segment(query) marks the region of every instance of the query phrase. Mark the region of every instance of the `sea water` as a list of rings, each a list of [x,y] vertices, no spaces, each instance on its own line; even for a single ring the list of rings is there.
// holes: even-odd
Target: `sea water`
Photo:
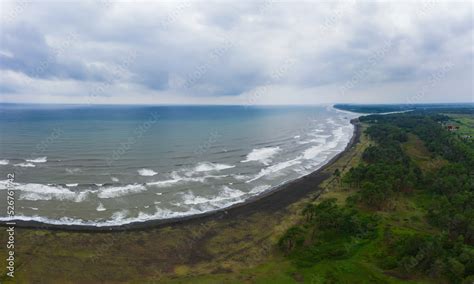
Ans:
[[[15,219],[40,221],[44,223],[107,226],[192,215],[223,208],[242,202],[284,183],[306,175],[318,169],[346,147],[353,133],[353,127],[349,121],[357,115],[338,111],[329,106],[262,107],[252,106],[88,106],[66,105],[23,105],[1,104],[0,110],[0,200],[6,200],[7,174],[15,173]],[[9,220],[4,209],[0,214],[0,221]]]

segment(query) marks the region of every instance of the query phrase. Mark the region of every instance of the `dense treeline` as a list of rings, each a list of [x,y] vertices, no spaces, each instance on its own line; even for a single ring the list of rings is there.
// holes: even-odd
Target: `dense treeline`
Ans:
[[[280,240],[280,247],[299,263],[310,263],[328,255],[321,250],[341,243],[341,236],[334,238],[334,232],[353,238],[372,240],[376,231],[374,227],[383,228],[383,233],[379,237],[378,265],[382,268],[404,274],[420,273],[439,279],[446,279],[452,283],[472,282],[474,273],[474,150],[472,145],[442,127],[442,123],[450,118],[431,112],[414,112],[405,114],[383,115],[371,115],[359,119],[370,125],[366,133],[374,143],[363,152],[362,158],[363,162],[348,171],[342,178],[343,184],[354,191],[342,208],[330,200],[316,205],[310,205],[304,210],[305,220],[301,225],[292,228]],[[436,233],[410,230],[397,230],[382,222],[377,222],[378,211],[391,212],[391,203],[401,196],[411,197],[415,191],[424,197],[422,206],[428,223],[435,228]],[[423,171],[405,152],[401,145],[407,141],[409,132],[422,140],[433,158],[437,157],[449,161],[443,166]],[[348,250],[339,253],[340,257],[348,254]],[[310,250],[304,247],[311,243]]]
[[[430,152],[434,155],[438,155],[454,163],[462,163],[472,169],[474,168],[474,148],[469,144],[462,140],[457,136],[447,131],[441,127],[442,122],[449,121],[449,117],[429,112],[423,113],[402,114],[394,115],[386,115],[388,116],[376,115],[362,117],[360,121],[372,123],[377,122],[377,124],[382,123],[397,127],[413,133],[422,139]]]
[[[474,149],[455,135],[443,129],[442,123],[450,118],[443,115],[433,114],[416,114],[411,114],[387,116],[370,116],[361,119],[366,122],[379,124],[388,124],[412,133],[422,139],[427,148],[433,156],[439,156],[451,163],[423,174],[422,182],[418,183],[420,189],[427,193],[430,198],[426,208],[428,212],[426,216],[430,224],[438,228],[440,233],[435,235],[425,234],[402,235],[392,240],[388,240],[389,248],[383,256],[385,264],[392,255],[397,261],[397,267],[410,271],[416,271],[425,273],[435,277],[443,276],[454,282],[469,281],[474,273],[474,199],[474,185],[473,181],[474,159]]]
[[[403,142],[403,139],[398,138],[400,131],[410,132],[421,138],[433,157],[438,156],[451,162],[442,167],[423,174],[415,166],[413,173],[416,177],[414,186],[429,196],[426,216],[430,224],[438,228],[441,233],[435,236],[418,234],[403,236],[389,242],[389,248],[383,258],[387,260],[394,255],[397,260],[397,267],[405,270],[422,272],[437,277],[443,276],[454,282],[461,282],[464,278],[474,275],[474,214],[474,185],[473,181],[474,159],[474,149],[455,135],[443,129],[442,122],[449,120],[447,116],[431,113],[413,114],[404,114],[383,116],[379,115],[364,117],[360,120],[373,124],[367,133],[372,139],[378,142],[389,140]],[[384,125],[389,125],[392,129],[392,137],[387,133],[381,133],[374,130]],[[379,157],[378,161],[386,161],[386,157]],[[395,171],[394,175],[403,178],[400,173]],[[385,143],[379,146],[387,147],[391,144]],[[382,134],[389,138],[381,137]]]
[[[341,207],[336,204],[334,199],[328,199],[318,204],[308,204],[303,211],[304,221],[301,225],[290,228],[282,237],[279,242],[280,248],[288,255],[295,260],[296,264],[302,267],[309,266],[318,261],[325,259],[337,259],[347,257],[356,251],[357,246],[353,239],[364,240],[374,238],[377,221],[376,216],[371,214],[364,214],[353,208],[347,207]]]
[[[409,115],[379,116],[370,116],[360,119],[367,122],[387,123],[413,133],[422,139],[433,156],[439,156],[451,162],[441,168],[425,174],[421,183],[424,191],[430,193],[433,201],[429,207],[428,217],[431,223],[447,231],[453,238],[462,236],[467,244],[474,245],[474,162],[474,148],[455,135],[445,130],[440,126],[441,122],[448,120],[446,116],[434,114],[411,114]]]
[[[474,253],[472,247],[470,248],[463,243],[462,239],[457,239],[453,240],[444,234],[431,235],[417,234],[408,234],[398,235],[388,232],[383,241],[385,246],[382,250],[380,260],[380,266],[385,269],[397,269],[405,273],[422,273],[432,277],[439,282],[444,278],[449,280],[452,283],[473,283],[472,271],[474,263]]]
[[[366,133],[377,144],[374,146],[369,146],[363,153],[362,158],[366,163],[353,168],[343,177],[343,181],[351,187],[358,189],[358,193],[351,197],[350,201],[366,205],[371,208],[380,210],[386,207],[394,194],[405,192],[411,192],[422,180],[422,176],[421,171],[417,165],[411,161],[401,148],[400,143],[407,141],[407,133],[404,131],[394,126],[380,123],[381,124],[375,124],[368,128]]]

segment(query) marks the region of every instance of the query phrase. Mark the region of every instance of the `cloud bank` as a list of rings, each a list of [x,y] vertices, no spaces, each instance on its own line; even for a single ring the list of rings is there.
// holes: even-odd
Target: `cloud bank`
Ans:
[[[473,102],[473,2],[425,2],[312,1],[290,2],[265,1],[199,2],[190,1],[161,3],[150,1],[17,1],[1,1],[0,88],[1,102],[111,104],[309,104],[344,102],[368,103]]]

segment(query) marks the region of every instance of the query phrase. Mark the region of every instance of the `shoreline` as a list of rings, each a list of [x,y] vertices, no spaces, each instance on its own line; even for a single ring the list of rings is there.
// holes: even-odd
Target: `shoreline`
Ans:
[[[251,215],[255,213],[263,211],[272,212],[284,209],[293,203],[307,196],[309,193],[318,191],[318,197],[321,192],[319,185],[331,175],[323,171],[334,163],[344,155],[359,142],[361,131],[359,120],[356,118],[350,121],[354,128],[353,134],[345,149],[332,158],[325,164],[313,172],[309,174],[276,187],[268,191],[237,204],[224,208],[199,214],[173,218],[165,219],[150,220],[142,222],[133,222],[128,224],[107,226],[79,225],[53,224],[44,223],[36,221],[24,221],[20,220],[4,221],[0,221],[0,227],[13,226],[10,224],[15,223],[14,227],[18,228],[33,229],[56,230],[78,232],[121,232],[126,231],[155,229],[171,225],[180,225],[198,223],[216,219],[228,219]]]

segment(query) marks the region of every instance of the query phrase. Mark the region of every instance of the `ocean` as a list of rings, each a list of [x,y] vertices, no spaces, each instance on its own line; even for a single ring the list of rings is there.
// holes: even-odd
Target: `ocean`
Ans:
[[[6,210],[0,211],[0,220],[32,220],[53,224],[109,226],[192,215],[224,208],[242,202],[284,183],[306,175],[321,167],[346,147],[353,133],[353,127],[349,121],[357,115],[336,110],[330,106],[261,107],[253,106],[88,106],[66,105],[22,105],[0,104],[0,200],[4,200],[6,206],[9,173],[15,173],[15,214],[13,218],[7,216]]]

